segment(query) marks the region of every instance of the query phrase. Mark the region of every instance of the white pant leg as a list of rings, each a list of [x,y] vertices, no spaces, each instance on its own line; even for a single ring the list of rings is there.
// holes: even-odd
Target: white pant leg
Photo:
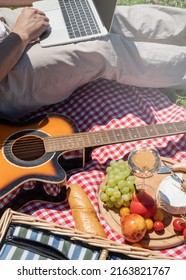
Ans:
[[[0,19],[2,19],[6,24],[9,30],[11,30],[15,24],[18,16],[19,16],[20,12],[21,12],[22,8],[13,9],[7,8],[0,8]]]
[[[128,52],[124,58],[126,67],[121,68],[118,72],[120,81],[122,79],[121,74],[128,83],[138,86],[151,87],[173,87],[186,88],[186,9],[177,8],[165,6],[149,5],[135,5],[133,6],[119,6],[116,8],[115,15],[111,31],[116,34],[121,34],[121,41],[124,37],[128,42],[124,41],[123,45]]]
[[[147,5],[136,5],[132,6],[117,6],[113,23],[112,28],[112,32],[118,34],[124,35],[127,39],[135,41],[150,42],[154,42],[158,43],[185,46],[186,44],[186,9],[170,7],[169,6]]]
[[[6,116],[18,116],[45,105],[55,103],[63,100],[69,96],[77,87],[95,79],[102,78],[113,79],[121,83],[129,84],[142,87],[161,87],[182,86],[186,87],[186,46],[180,44],[180,46],[166,43],[149,42],[145,41],[145,34],[143,41],[130,39],[123,34],[123,26],[118,25],[118,17],[121,21],[123,11],[129,11],[129,7],[120,7],[116,12],[116,16],[113,23],[113,33],[101,39],[62,46],[47,48],[42,48],[38,43],[29,46],[22,58],[12,70],[9,74],[7,79],[0,83],[0,113]],[[149,13],[149,6],[144,6],[141,12],[141,33],[143,33],[143,28],[142,21]],[[171,15],[174,10],[176,15],[179,9],[171,9]],[[158,16],[160,7],[155,11]],[[148,24],[145,29],[147,33]],[[137,8],[133,6],[132,10]],[[132,26],[127,29],[131,30]],[[149,21],[149,27],[151,26]]]

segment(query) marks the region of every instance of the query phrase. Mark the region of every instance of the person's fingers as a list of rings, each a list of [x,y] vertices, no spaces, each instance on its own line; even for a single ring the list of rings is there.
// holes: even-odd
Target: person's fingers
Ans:
[[[41,17],[41,18],[45,20],[43,21],[49,22],[49,20],[45,13],[37,9],[35,9],[36,13],[36,15]]]
[[[34,8],[31,8],[38,14],[44,16],[46,16],[46,14],[42,11],[38,9]]]

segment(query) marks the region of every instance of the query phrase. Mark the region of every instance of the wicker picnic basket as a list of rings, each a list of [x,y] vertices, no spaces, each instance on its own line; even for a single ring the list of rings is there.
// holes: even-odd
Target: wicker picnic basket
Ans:
[[[7,209],[1,218],[0,223],[0,245],[3,241],[6,233],[11,223],[16,224],[21,224],[25,225],[30,226],[35,229],[40,229],[50,232],[50,234],[54,234],[58,236],[67,236],[73,241],[79,242],[83,244],[87,244],[93,247],[99,248],[101,252],[98,259],[103,260],[107,260],[109,253],[118,253],[123,256],[123,258],[146,259],[150,260],[161,259],[172,259],[165,256],[160,253],[143,248],[135,247],[128,245],[115,243],[105,238],[92,236],[71,228],[67,227],[61,226],[57,224],[45,221],[32,216],[14,211],[11,209]]]

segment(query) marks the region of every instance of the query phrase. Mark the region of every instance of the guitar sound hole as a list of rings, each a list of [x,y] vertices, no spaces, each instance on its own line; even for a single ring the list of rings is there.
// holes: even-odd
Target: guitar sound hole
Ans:
[[[43,141],[41,138],[34,136],[24,136],[26,137],[22,137],[15,141],[14,145],[13,143],[12,151],[15,157],[16,157],[21,160],[28,161],[36,160],[43,156],[45,154],[45,150]]]

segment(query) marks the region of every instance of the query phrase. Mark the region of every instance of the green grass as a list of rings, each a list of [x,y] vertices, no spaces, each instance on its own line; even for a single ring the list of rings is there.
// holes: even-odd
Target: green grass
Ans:
[[[167,5],[176,7],[185,8],[186,8],[186,1],[184,0],[118,0],[118,4],[122,5],[126,5],[143,4],[148,4],[163,5]]]
[[[128,5],[145,4],[164,5],[165,5],[182,8],[186,8],[186,0],[118,0],[118,5]],[[172,89],[166,88],[168,89],[161,89],[162,92],[174,103],[185,108],[186,108],[186,89],[182,90],[176,89]]]

